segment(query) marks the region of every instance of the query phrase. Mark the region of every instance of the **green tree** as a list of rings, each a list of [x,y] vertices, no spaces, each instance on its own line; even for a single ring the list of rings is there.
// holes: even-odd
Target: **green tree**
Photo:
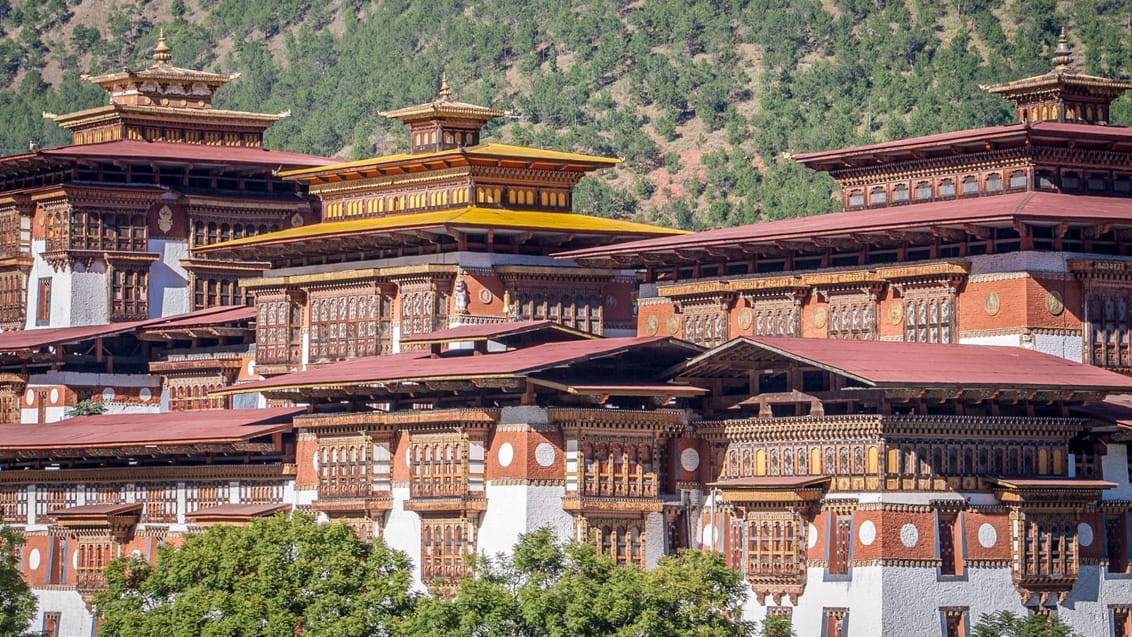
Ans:
[[[20,575],[16,548],[24,542],[22,536],[12,528],[4,525],[0,516],[0,635],[7,636],[21,635],[28,627],[35,613],[36,601],[29,588]]]
[[[1001,611],[995,614],[981,614],[978,622],[973,628],[972,637],[1079,637],[1072,630],[1053,615],[1029,615],[1023,618],[1008,611]]]
[[[773,615],[766,618],[759,626],[759,637],[795,637],[796,635],[789,617],[785,615]]]
[[[597,635],[669,637],[683,636],[724,637],[752,635],[752,626],[734,619],[740,615],[740,607],[746,594],[741,576],[726,566],[719,555],[690,551],[662,558],[656,568],[648,571],[637,567],[615,566],[610,559],[597,555],[593,546],[582,544],[559,545],[547,529],[523,535],[512,556],[474,561],[475,577],[463,580],[452,599],[436,598],[421,601],[407,635],[584,637]]]
[[[89,398],[78,401],[74,407],[66,412],[67,417],[73,417],[95,415],[100,415],[105,413],[107,408],[104,403],[95,401],[92,399]]]
[[[111,637],[263,636],[267,637],[320,636],[364,637],[399,634],[398,626],[412,611],[416,600],[412,591],[409,558],[378,541],[364,542],[344,524],[317,525],[311,517],[297,513],[258,520],[245,527],[213,527],[203,534],[192,536],[180,548],[162,547],[153,566],[138,558],[116,560],[107,567],[108,590],[98,596],[95,603],[102,620],[100,635]]]

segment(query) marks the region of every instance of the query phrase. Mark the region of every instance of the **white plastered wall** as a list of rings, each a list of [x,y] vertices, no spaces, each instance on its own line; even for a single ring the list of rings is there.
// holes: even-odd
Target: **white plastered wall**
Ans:
[[[179,263],[189,257],[188,243],[185,239],[173,240],[149,239],[147,246],[148,250],[159,255],[159,260],[151,265],[148,293],[149,316],[153,318],[174,315],[189,312],[191,307],[190,301],[191,293],[188,286],[188,274]]]

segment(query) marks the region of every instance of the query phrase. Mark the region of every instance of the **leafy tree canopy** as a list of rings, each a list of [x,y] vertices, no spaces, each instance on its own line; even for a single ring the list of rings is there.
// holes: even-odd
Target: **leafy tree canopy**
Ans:
[[[136,558],[114,560],[107,568],[108,589],[94,602],[103,619],[99,634],[105,637],[222,637],[236,636],[293,637],[298,634],[315,637],[368,637],[398,634],[397,626],[414,608],[409,561],[404,554],[390,549],[380,540],[364,543],[344,524],[318,525],[310,516],[295,514],[290,517],[280,515],[256,521],[245,527],[211,527],[207,532],[190,537],[180,548],[161,547],[155,566]]]
[[[979,621],[973,628],[972,637],[1080,637],[1054,616],[1032,615],[1020,617],[1008,611],[1002,611],[995,614],[984,614],[980,616]]]
[[[22,536],[12,528],[4,525],[0,517],[0,636],[10,636],[21,635],[28,627],[35,613],[36,607],[35,599],[29,588],[20,575],[16,549],[24,542]]]
[[[615,566],[610,559],[598,555],[590,544],[559,545],[548,530],[540,530],[523,536],[511,557],[475,560],[475,577],[461,581],[454,597],[422,600],[407,634],[422,637],[436,635],[555,637],[618,636],[676,637],[680,636],[725,637],[753,635],[752,627],[737,620],[746,592],[740,575],[726,566],[719,555],[690,551],[662,558],[654,570]]]

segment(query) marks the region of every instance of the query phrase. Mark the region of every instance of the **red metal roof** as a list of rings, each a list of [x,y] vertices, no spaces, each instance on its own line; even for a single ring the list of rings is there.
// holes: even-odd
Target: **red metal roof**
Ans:
[[[367,357],[330,365],[306,371],[278,376],[270,379],[223,388],[212,394],[242,393],[275,389],[372,384],[407,381],[425,382],[431,380],[484,377],[519,376],[583,360],[614,355],[631,350],[664,344],[688,349],[689,353],[701,350],[697,346],[669,337],[647,337],[605,338],[556,342],[503,352],[481,355],[459,354],[433,358],[426,352],[405,352],[393,355]]]
[[[135,503],[104,503],[71,507],[49,511],[49,515],[62,518],[104,517],[139,511],[143,508],[143,502]]]
[[[230,164],[251,164],[275,167],[308,167],[330,165],[339,160],[291,152],[270,150],[259,148],[216,146],[197,144],[120,140],[105,143],[72,145],[42,150],[38,153],[43,156],[65,158],[91,158],[193,162],[214,162]],[[28,155],[22,155],[18,158],[27,159]]]
[[[264,517],[272,515],[277,512],[292,509],[290,504],[272,503],[274,504],[226,504],[204,508],[189,513],[185,516],[190,519],[202,518],[220,520],[243,520],[258,517]]]
[[[1132,389],[1132,378],[1102,369],[1031,350],[1014,347],[959,344],[942,344],[784,337],[740,337],[698,356],[687,363],[688,368],[710,361],[712,357],[737,347],[751,347],[753,352],[767,352],[829,370],[876,387],[961,387],[1042,388],[1086,391],[1125,392]]]
[[[1132,224],[1132,199],[1039,192],[1017,193],[834,213],[718,229],[686,235],[662,237],[558,253],[555,257],[583,261],[604,256],[661,253],[707,247],[795,240],[804,241],[814,237],[849,237],[854,234],[900,230],[928,229],[941,226],[961,227],[969,223],[1010,226],[1015,220],[1053,226],[1064,222],[1081,224],[1098,223]]]
[[[1124,429],[1132,429],[1132,402],[1128,401],[1129,396],[1111,396],[1103,401],[1090,401],[1073,410],[1093,418],[1110,422]]]
[[[1116,483],[1103,480],[1091,479],[1081,479],[1053,477],[1049,478],[1029,478],[1025,479],[1005,478],[994,478],[993,480],[997,485],[1005,488],[1026,490],[1041,489],[1106,489],[1118,486]]]
[[[253,307],[238,305],[232,306],[220,306],[148,321],[144,327],[148,329],[167,330],[220,325],[249,320],[256,316],[256,311]]]
[[[708,486],[725,488],[730,487],[775,488],[801,488],[822,483],[828,481],[830,476],[762,476],[726,479],[707,484]]]
[[[217,443],[236,442],[290,429],[292,416],[303,412],[305,408],[269,408],[265,409],[240,409],[190,413],[182,412],[139,414],[115,414],[77,417],[50,424],[36,425],[6,424],[0,425],[0,450],[41,449],[66,449],[136,445],[193,443],[212,442]]]
[[[492,339],[499,339],[526,333],[542,331],[555,331],[585,338],[598,338],[588,333],[564,326],[558,323],[547,320],[528,320],[530,321],[500,322],[477,325],[467,325],[439,330],[424,334],[406,337],[401,340],[402,343],[437,343]]]
[[[254,309],[242,306],[220,306],[181,314],[138,321],[101,324],[97,325],[54,328],[38,328],[0,333],[0,352],[39,348],[51,345],[75,343],[99,337],[111,336],[140,328],[194,327],[219,324],[248,319],[254,316]]]

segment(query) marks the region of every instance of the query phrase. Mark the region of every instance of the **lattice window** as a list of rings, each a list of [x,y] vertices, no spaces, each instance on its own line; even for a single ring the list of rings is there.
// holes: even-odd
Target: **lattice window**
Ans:
[[[852,340],[874,340],[876,331],[876,302],[872,299],[861,297],[850,297],[844,298],[832,297],[829,304],[828,333],[829,338]]]
[[[942,620],[944,637],[966,637],[967,633],[967,622],[968,608],[964,607],[945,607],[940,609],[940,613]]]
[[[422,581],[429,587],[445,587],[455,585],[466,573],[465,558],[474,548],[468,541],[465,523],[459,520],[445,519],[426,519],[421,522],[422,530],[421,573]]]
[[[9,258],[20,256],[24,252],[23,245],[23,216],[14,207],[0,211],[0,257]]]
[[[135,501],[142,502],[143,506],[141,517],[141,522],[160,523],[177,522],[177,489],[175,484],[169,483],[161,483],[135,487]]]
[[[921,181],[916,184],[914,192],[915,201],[924,201],[932,199],[934,193],[932,184],[927,181]]]
[[[694,309],[685,314],[683,328],[683,339],[707,347],[714,347],[728,341],[728,322],[725,312],[721,309],[713,311],[700,309]]]
[[[147,248],[147,223],[145,214],[133,214],[76,208],[72,210],[69,216],[69,238],[64,245],[57,245],[55,249],[71,249],[128,252],[145,252]]]
[[[320,441],[318,450],[319,468],[319,496],[329,498],[364,498],[370,495],[368,472],[368,445],[360,439],[348,442],[338,441]]]
[[[649,443],[621,442],[587,442],[581,446],[582,457],[579,464],[584,472],[581,481],[581,495],[591,497],[624,497],[655,498],[657,494],[657,476],[655,472],[654,448]]]
[[[804,568],[800,548],[802,544],[800,534],[802,525],[791,514],[765,513],[757,513],[747,519],[747,552],[745,564],[746,573],[750,577],[796,577],[804,573]]]
[[[283,502],[284,496],[284,488],[282,484],[275,483],[241,482],[239,486],[239,501],[243,503],[266,504],[278,504]]]
[[[823,608],[822,637],[845,637],[848,620],[849,610],[845,608]]]
[[[203,509],[214,507],[229,503],[231,490],[229,484],[224,482],[203,482],[201,483],[188,483],[185,487],[186,511],[190,513]]]
[[[645,563],[645,553],[646,539],[644,524],[639,520],[595,520],[588,523],[590,538],[600,553],[609,557],[618,565],[635,565],[643,567]]]
[[[409,449],[411,461],[410,497],[458,497],[466,494],[468,473],[468,442],[460,437],[427,437],[412,440]]]
[[[5,487],[0,489],[0,517],[6,523],[26,523],[28,515],[28,496],[26,487]]]
[[[1086,303],[1085,332],[1087,352],[1091,363],[1098,366],[1114,368],[1132,367],[1132,290],[1122,289],[1096,289]]]
[[[772,301],[755,301],[752,310],[752,331],[755,336],[800,336],[800,310],[797,304],[792,302]]]
[[[986,192],[991,193],[998,192],[1002,190],[1003,179],[1001,173],[991,173],[986,176],[985,181],[985,186]]]
[[[75,506],[77,502],[77,492],[74,486],[70,487],[52,485],[48,486],[41,485],[36,489],[35,507],[37,517],[45,516],[52,512]]]
[[[446,324],[446,321],[440,321],[438,311],[437,296],[432,289],[417,289],[407,288],[402,291],[401,298],[401,333],[406,336],[422,334],[431,332]]]
[[[114,267],[111,272],[111,298],[110,317],[111,321],[123,321],[142,320],[148,318],[148,269],[135,269]]]
[[[210,393],[227,385],[226,379],[220,376],[203,377],[173,378],[168,381],[169,411],[192,411],[230,409],[230,398],[223,396],[214,396]]]
[[[75,551],[76,578],[75,582],[79,588],[98,588],[106,585],[106,581],[103,571],[110,561],[118,557],[121,549],[116,543],[109,541],[80,541]]]
[[[1106,550],[1108,561],[1108,571],[1114,573],[1127,573],[1129,569],[1128,513],[1122,512],[1116,515],[1110,515],[1105,518]]]
[[[371,291],[366,293],[357,293],[315,297],[311,302],[310,315],[310,357],[312,361],[336,360],[380,354],[383,350],[383,342],[388,336],[388,318],[381,316],[382,307],[387,301]]]
[[[961,195],[976,195],[979,191],[978,178],[972,175],[968,175],[963,177],[960,183]]]
[[[245,305],[250,299],[250,294],[239,285],[238,278],[232,277],[217,277],[209,278],[193,276],[193,310],[230,305]]]
[[[852,521],[849,515],[832,515],[830,522],[832,530],[829,548],[828,571],[829,575],[844,575],[849,573],[849,559],[851,544],[851,537]]]
[[[24,273],[17,271],[0,273],[0,328],[7,330],[14,330],[23,329],[25,322],[25,312],[27,297],[26,287],[27,277]]]
[[[941,561],[940,570],[941,575],[955,575],[962,571],[959,562],[960,555],[956,532],[958,523],[958,517],[956,513],[950,512],[938,512],[937,517],[937,525],[939,556]]]
[[[953,343],[953,297],[949,292],[931,296],[917,295],[905,299],[904,322],[904,340],[910,342]]]
[[[1132,637],[1132,607],[1126,606],[1110,607],[1113,627],[1113,633],[1115,637]]]
[[[582,290],[582,294],[569,294],[560,289],[524,290],[517,294],[514,313],[519,318],[525,320],[551,320],[576,329],[599,335],[603,333],[603,310],[600,298],[596,291]]]
[[[257,342],[256,357],[258,363],[276,364],[298,362],[297,348],[301,346],[301,308],[285,296],[280,295],[257,299],[258,315],[256,326]]]
[[[1075,521],[1067,518],[1036,516],[1027,518],[1020,523],[1021,531],[1019,565],[1020,574],[1031,577],[1038,576],[1050,576],[1054,577],[1075,576],[1078,571],[1078,550]]]

